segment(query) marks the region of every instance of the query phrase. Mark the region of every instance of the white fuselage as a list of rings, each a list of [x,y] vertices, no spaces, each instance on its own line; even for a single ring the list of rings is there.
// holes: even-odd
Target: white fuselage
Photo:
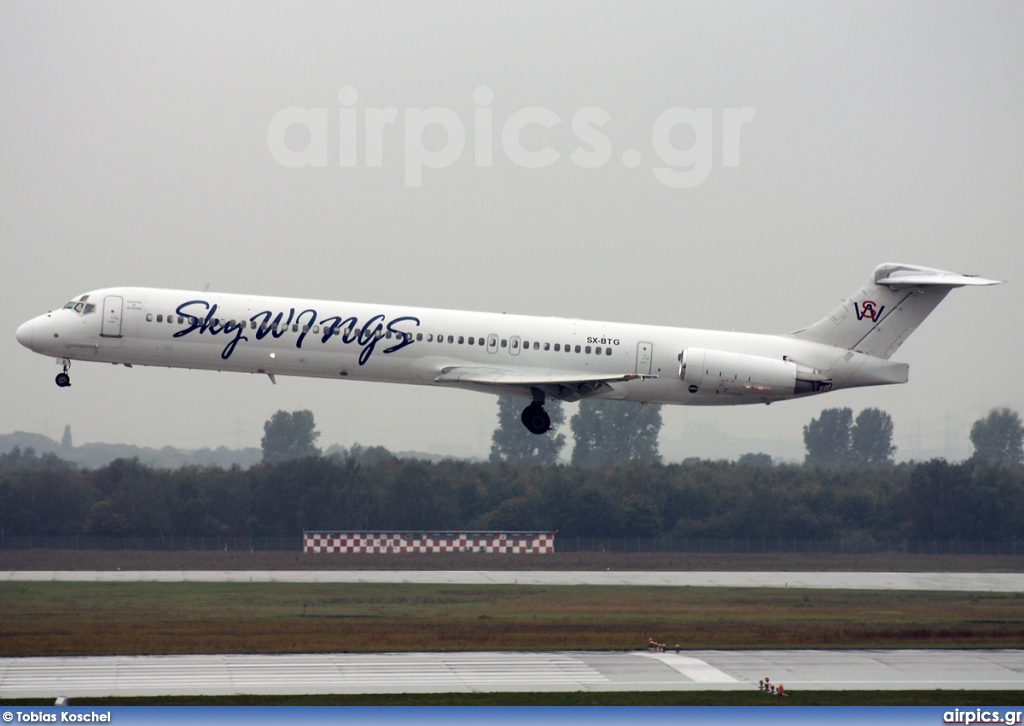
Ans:
[[[580,320],[245,295],[124,287],[96,290],[74,300],[66,307],[32,319],[18,329],[18,340],[31,350],[60,359],[281,375],[461,387],[493,393],[528,395],[533,387],[554,392],[563,380],[576,384],[591,377],[598,383],[580,395],[566,395],[565,401],[588,396],[670,404],[717,405],[770,402],[845,387],[905,382],[907,366],[857,352],[787,336],[762,335]],[[792,385],[794,374],[803,384]]]

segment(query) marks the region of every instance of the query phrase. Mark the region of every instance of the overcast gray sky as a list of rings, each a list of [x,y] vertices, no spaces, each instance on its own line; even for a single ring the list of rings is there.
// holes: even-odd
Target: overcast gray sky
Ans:
[[[1022,360],[1024,185],[1024,4],[928,2],[655,3],[595,2],[304,2],[5,2],[0,5],[0,235],[3,248],[0,365],[4,370],[0,433],[23,429],[57,438],[69,423],[77,444],[96,441],[179,447],[259,446],[263,422],[277,410],[312,409],[325,443],[359,444],[485,457],[498,408],[492,396],[405,386],[259,376],[76,364],[71,389],[56,388],[54,363],[19,346],[13,334],[20,323],[90,289],[116,285],[157,286],[440,307],[771,333],[789,331],[821,318],[884,261],[907,262],[1008,280],[996,288],[955,290],[895,356],[911,365],[909,385],[848,391],[769,407],[665,408],[661,450],[670,461],[693,455],[734,457],[747,451],[802,457],[802,427],[825,406],[880,407],[893,414],[900,457],[969,454],[968,426],[995,405],[1024,410]],[[322,166],[287,166],[273,153],[273,120],[289,108],[322,109],[327,126]],[[460,155],[437,124],[421,135],[438,168],[423,168],[421,187],[409,185],[408,113],[446,108],[466,130]],[[527,153],[549,148],[557,155],[547,167],[531,168],[502,145],[502,130],[529,107],[545,109],[561,123],[528,126],[520,136]],[[653,170],[684,163],[665,154],[692,148],[710,153],[710,165],[685,188],[670,187]],[[582,143],[571,122],[583,108],[603,111],[608,154]],[[656,120],[672,108],[709,109],[710,134],[680,123],[659,139]],[[367,166],[366,117],[393,106],[397,121],[383,128],[380,166]],[[492,165],[483,166],[475,151],[479,109],[490,110]],[[342,164],[343,107],[358,118],[355,165]],[[295,159],[315,134],[293,123],[280,138]],[[732,138],[726,128],[729,109],[754,110]],[[571,157],[578,146],[592,164]]]

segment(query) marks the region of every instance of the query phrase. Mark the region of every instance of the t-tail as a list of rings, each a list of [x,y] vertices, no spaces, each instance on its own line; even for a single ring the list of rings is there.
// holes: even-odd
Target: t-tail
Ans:
[[[808,327],[791,333],[790,337],[845,349],[877,358],[888,359],[954,287],[1000,284],[999,281],[907,264],[885,263],[877,267],[867,283],[825,317]]]

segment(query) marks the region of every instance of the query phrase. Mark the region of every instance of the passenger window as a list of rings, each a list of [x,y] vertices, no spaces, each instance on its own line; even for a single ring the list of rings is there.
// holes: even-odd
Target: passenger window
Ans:
[[[251,329],[256,329],[257,325],[256,321],[255,320],[251,320],[253,321],[250,321],[250,325]]]
[[[485,339],[482,337],[478,339],[478,344],[479,346],[483,346],[485,343]]]
[[[458,344],[462,345],[463,343],[464,345],[464,340],[465,340],[463,336],[459,336],[458,339]]]
[[[602,354],[602,350],[600,347],[596,347],[594,352],[598,355],[600,355]]]
[[[318,325],[314,325],[313,328],[313,333],[315,334],[319,334],[320,330],[320,326]]]
[[[147,314],[146,317],[146,321],[148,322],[152,322],[154,317],[153,314]]]
[[[528,350],[530,348],[530,344],[528,341],[524,341],[523,344],[523,348],[524,350]]]
[[[581,352],[581,347],[580,345],[576,345],[575,348],[575,353],[577,353],[577,354]]]
[[[454,336],[452,335],[448,335],[447,337],[447,341],[450,345],[451,344],[454,342]]]
[[[292,332],[298,332],[299,327],[297,323],[292,325]]]
[[[512,348],[514,349],[518,348],[519,341],[517,340],[513,340],[512,343]]]
[[[533,344],[533,349],[535,350],[539,350],[539,343],[535,341]]]
[[[434,337],[433,334],[427,334],[426,342],[433,342]]]
[[[417,333],[416,336],[416,340],[418,341],[422,341],[423,339],[423,334],[421,333]]]
[[[506,339],[502,339],[500,343],[501,347],[503,348],[507,347],[507,341]]]
[[[467,341],[469,345],[473,345],[475,344],[475,340],[474,337],[470,336]]]
[[[606,355],[610,356],[612,353],[612,349],[609,347],[605,349],[606,351]]]
[[[158,313],[156,322],[161,323],[163,322],[163,315]]]
[[[586,354],[590,354],[592,350],[590,345],[585,347],[585,352]]]
[[[546,351],[549,351],[551,346],[549,345],[551,344],[546,342],[543,349]]]
[[[561,349],[560,344],[556,344],[558,343],[554,344],[554,351],[556,352],[560,352]]]

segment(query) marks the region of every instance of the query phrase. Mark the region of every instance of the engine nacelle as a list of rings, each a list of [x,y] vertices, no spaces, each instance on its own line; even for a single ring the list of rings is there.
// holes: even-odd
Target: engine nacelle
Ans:
[[[687,348],[679,356],[679,377],[688,387],[689,391],[764,398],[775,398],[828,390],[831,386],[830,380],[817,372],[788,360],[698,348]]]

